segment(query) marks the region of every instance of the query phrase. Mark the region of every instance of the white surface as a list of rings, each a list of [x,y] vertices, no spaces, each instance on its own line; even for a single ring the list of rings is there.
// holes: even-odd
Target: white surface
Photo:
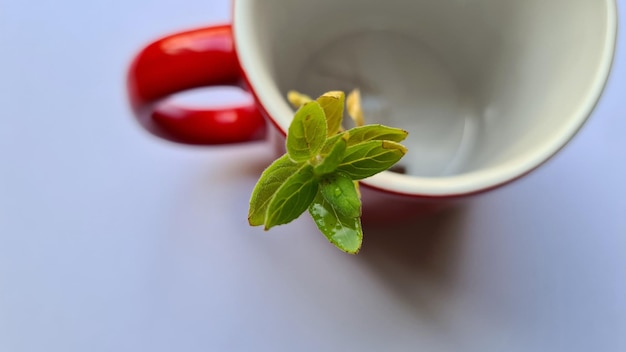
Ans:
[[[272,155],[264,143],[224,148],[190,148],[160,142],[140,130],[130,117],[124,94],[125,67],[137,49],[151,38],[176,30],[228,19],[228,1],[193,0],[56,2],[5,0],[0,4],[0,301],[0,351],[380,351],[625,351],[626,343],[626,124],[623,94],[626,89],[625,35],[620,36],[617,60],[607,90],[591,120],[569,146],[547,165],[515,184],[475,199],[468,206],[439,216],[386,228],[366,227],[364,250],[356,257],[345,255],[328,244],[306,217],[269,233],[246,225],[247,198],[261,168]]]

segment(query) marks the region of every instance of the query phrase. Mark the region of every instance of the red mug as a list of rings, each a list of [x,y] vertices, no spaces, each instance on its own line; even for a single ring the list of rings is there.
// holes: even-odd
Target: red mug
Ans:
[[[405,173],[387,171],[362,181],[376,196],[364,195],[364,204],[403,200],[436,202],[461,198],[495,188],[517,179],[535,169],[559,151],[584,124],[602,93],[613,59],[617,27],[617,13],[615,0],[504,1],[500,0],[478,0],[471,3],[438,1],[288,0],[233,0],[233,23],[172,34],[150,44],[139,53],[131,65],[128,77],[128,93],[137,119],[145,129],[157,136],[180,143],[210,145],[245,142],[265,138],[267,120],[276,134],[284,136],[294,112],[286,100],[286,92],[293,89],[314,96],[330,90],[360,89],[367,123],[381,123],[409,130],[409,137],[405,143],[409,151],[401,162]],[[194,109],[167,103],[167,96],[197,87],[237,85],[255,96],[251,103],[223,108]]]

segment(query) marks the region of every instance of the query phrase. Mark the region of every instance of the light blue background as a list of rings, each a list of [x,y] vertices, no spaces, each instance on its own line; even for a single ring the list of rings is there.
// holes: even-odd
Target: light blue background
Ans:
[[[621,29],[617,58],[607,90],[591,120],[569,146],[544,167],[515,184],[477,198],[468,206],[436,217],[383,228],[367,228],[365,247],[358,257],[346,256],[327,243],[307,217],[267,233],[246,226],[247,198],[261,169],[273,157],[269,146],[259,143],[223,148],[196,148],[169,144],[145,134],[132,120],[124,94],[124,76],[128,62],[143,44],[165,33],[228,20],[230,8],[228,0],[137,0],[45,1],[0,0],[0,352],[198,351],[594,351],[611,352],[626,351],[626,63],[626,33]]]

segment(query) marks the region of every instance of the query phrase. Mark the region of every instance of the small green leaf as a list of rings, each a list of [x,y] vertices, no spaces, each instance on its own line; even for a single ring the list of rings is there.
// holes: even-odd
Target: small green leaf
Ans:
[[[332,148],[336,145],[337,141],[343,138],[347,141],[346,136],[350,137],[349,136],[349,133],[346,131],[343,132],[338,134],[331,137],[328,137],[323,146],[321,149],[320,153],[321,155],[325,155],[329,154]]]
[[[345,153],[344,158],[336,170],[338,172],[344,173],[354,180],[358,180],[366,178],[388,169],[401,159],[405,154],[407,149],[399,143],[383,140],[376,140],[361,143],[348,147]]]
[[[338,133],[341,127],[343,117],[345,94],[341,91],[331,91],[324,94],[317,99],[318,102],[324,111],[326,118],[328,128],[327,131],[327,136],[332,136]]]
[[[351,218],[342,214],[330,203],[319,193],[309,208],[309,212],[316,224],[319,230],[326,236],[328,240],[341,250],[351,254],[356,254],[360,250],[362,242],[363,236],[360,217]]]
[[[288,178],[284,182],[276,191],[268,206],[265,221],[265,230],[269,230],[271,227],[288,223],[296,219],[304,212],[314,199],[318,191],[318,182],[313,173],[313,167],[307,163]]]
[[[324,112],[319,103],[313,101],[305,104],[297,111],[291,124],[288,131],[286,143],[286,148],[289,155],[294,161],[299,162],[306,161],[317,155],[326,140],[327,128],[326,120]]]
[[[407,131],[378,124],[371,124],[353,128],[347,131],[350,133],[350,137],[348,141],[348,146],[350,146],[367,141],[378,140],[387,140],[395,142],[401,142],[407,137],[408,133]]]
[[[284,155],[275,161],[263,172],[252,193],[250,203],[248,218],[250,225],[257,226],[264,224],[268,205],[278,188],[302,166],[292,161],[287,155]]]
[[[327,139],[321,151],[322,154],[327,154],[338,139],[343,138],[345,134],[349,134],[349,138],[347,140],[347,146],[349,147],[364,142],[375,140],[386,140],[396,142],[402,142],[408,135],[407,131],[378,124],[372,124],[353,128],[331,137]]]
[[[324,198],[342,215],[352,218],[357,217],[361,215],[361,205],[360,198],[357,192],[355,182],[348,177],[342,174],[334,174],[323,179],[320,183],[320,191]]]
[[[315,166],[314,171],[315,175],[320,176],[325,175],[331,173],[336,170],[336,169],[343,158],[347,147],[347,140],[350,135],[345,133],[340,136],[342,137],[337,139],[335,143],[330,150],[327,155],[321,155],[322,160],[319,164]]]

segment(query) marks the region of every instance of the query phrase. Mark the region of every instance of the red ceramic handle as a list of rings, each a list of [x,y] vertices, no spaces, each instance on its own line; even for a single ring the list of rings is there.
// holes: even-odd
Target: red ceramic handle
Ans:
[[[204,109],[185,108],[162,100],[172,94],[199,87],[232,85],[247,89],[242,78],[241,69],[236,55],[231,25],[222,25],[179,33],[158,40],[145,47],[137,56],[131,65],[128,76],[128,93],[135,115],[143,127],[155,135],[172,141],[190,144],[218,144],[235,143],[256,140],[264,137],[265,123],[260,111],[253,102],[244,105]]]

